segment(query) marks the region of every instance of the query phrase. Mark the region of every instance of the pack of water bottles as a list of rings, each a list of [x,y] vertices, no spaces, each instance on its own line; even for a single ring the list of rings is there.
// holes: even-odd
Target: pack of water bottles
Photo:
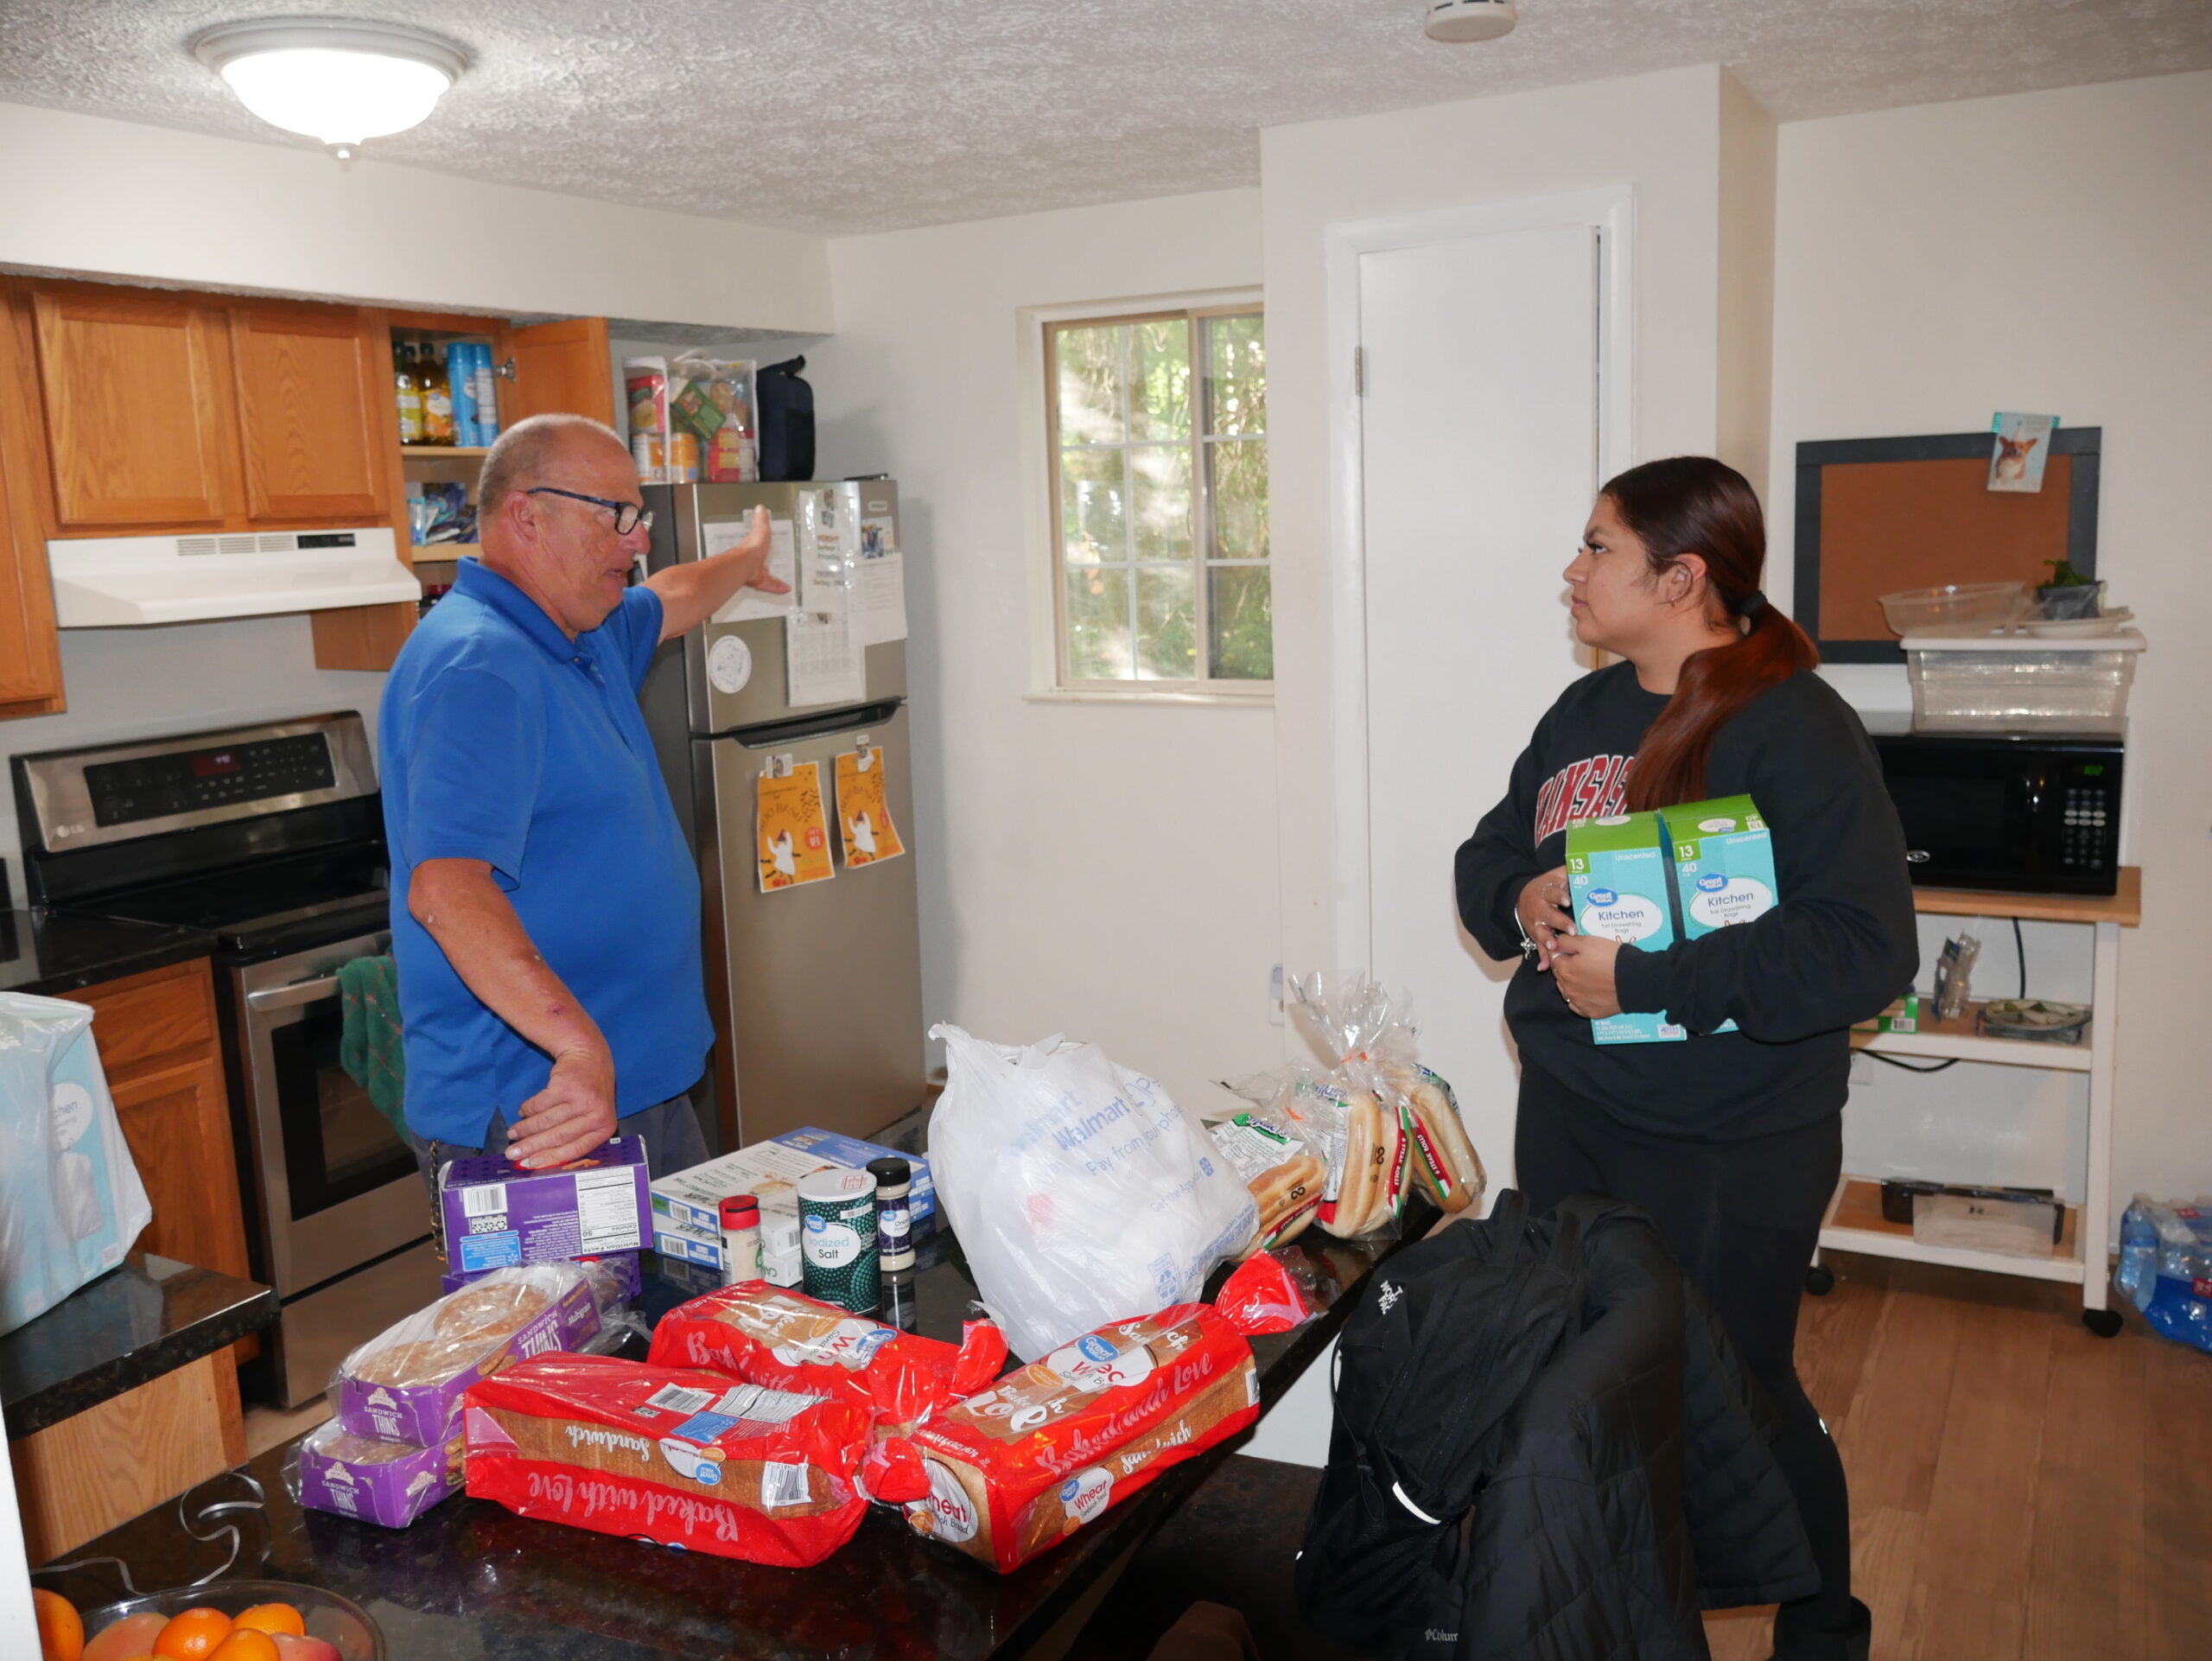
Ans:
[[[2212,1197],[2201,1197],[2195,1201],[2156,1202],[2139,1193],[2123,1215],[2117,1284],[2158,1333],[2212,1354]]]

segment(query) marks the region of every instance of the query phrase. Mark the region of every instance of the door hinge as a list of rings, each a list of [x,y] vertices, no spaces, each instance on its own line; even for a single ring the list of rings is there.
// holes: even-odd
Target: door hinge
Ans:
[[[1365,392],[1364,381],[1364,347],[1356,347],[1354,352],[1354,376],[1355,395],[1363,398]]]

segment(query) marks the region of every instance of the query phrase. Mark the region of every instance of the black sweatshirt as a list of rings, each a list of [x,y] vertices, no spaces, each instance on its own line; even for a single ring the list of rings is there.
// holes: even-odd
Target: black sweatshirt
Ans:
[[[1618,957],[1616,990],[1627,1013],[1666,1012],[1691,1032],[1687,1041],[1596,1046],[1588,1021],[1568,1011],[1554,978],[1528,955],[1507,989],[1504,1013],[1523,1059],[1631,1126],[1690,1140],[1732,1140],[1804,1125],[1840,1110],[1847,1094],[1849,1024],[1876,1014],[1910,987],[1919,963],[1904,836],[1872,746],[1856,714],[1809,670],[1769,689],[1721,726],[1709,750],[1705,798],[1750,794],[1771,830],[1780,901],[1760,919],[1655,951],[1624,945]],[[1516,904],[1529,880],[1564,864],[1567,822],[1621,811],[1636,749],[1668,700],[1639,686],[1633,665],[1620,663],[1584,677],[1558,698],[1514,767],[1508,792],[1456,854],[1459,916],[1476,940],[1497,959],[1522,953]],[[1732,1017],[1739,1031],[1712,1031]]]

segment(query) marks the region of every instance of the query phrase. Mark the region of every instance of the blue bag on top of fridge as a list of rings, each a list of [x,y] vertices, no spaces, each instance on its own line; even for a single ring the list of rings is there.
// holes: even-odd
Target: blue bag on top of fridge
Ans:
[[[2139,1193],[2122,1217],[2120,1264],[2114,1279],[2120,1289],[2160,1335],[2212,1354],[2212,1201],[2158,1203]]]

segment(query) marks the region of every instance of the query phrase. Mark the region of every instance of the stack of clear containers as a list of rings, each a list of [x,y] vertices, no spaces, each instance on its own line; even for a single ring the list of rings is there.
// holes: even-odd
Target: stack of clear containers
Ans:
[[[2078,734],[2122,734],[2141,637],[2132,633],[2070,644],[1999,636],[1982,640],[1935,640],[1911,636],[1904,640],[1913,698],[1915,728],[1923,731],[2050,731]]]

